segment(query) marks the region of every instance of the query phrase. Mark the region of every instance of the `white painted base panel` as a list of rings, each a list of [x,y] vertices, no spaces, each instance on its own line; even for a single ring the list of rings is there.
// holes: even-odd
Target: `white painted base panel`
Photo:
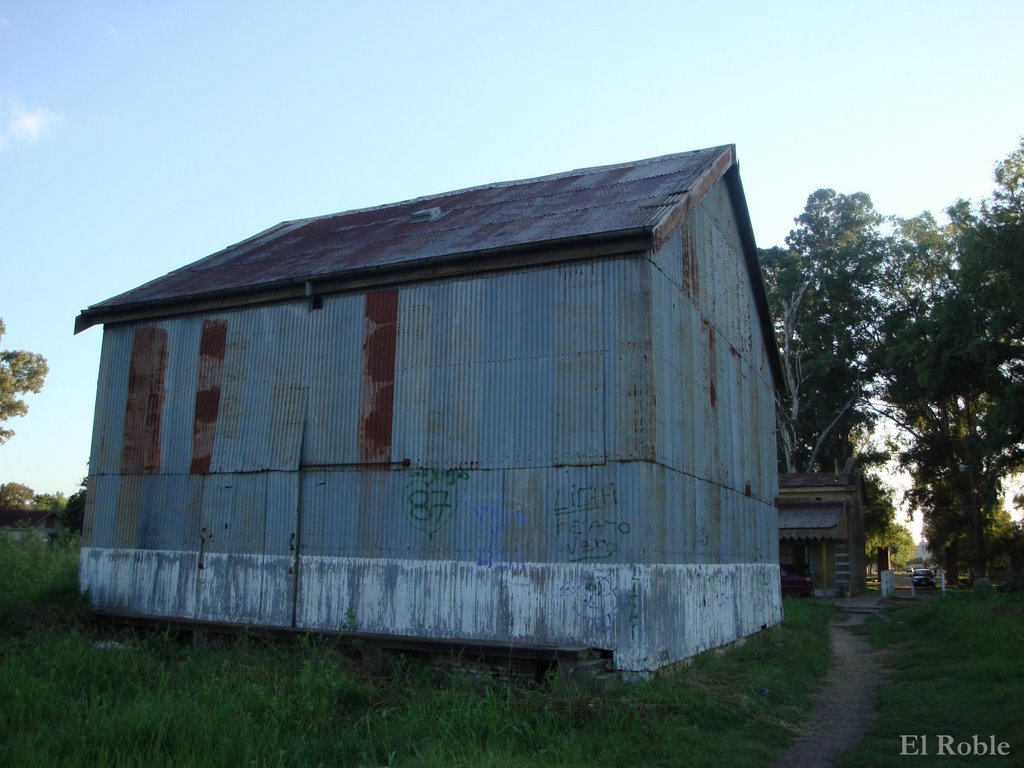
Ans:
[[[332,631],[345,630],[433,639],[589,646],[613,651],[616,669],[643,674],[749,635],[782,619],[778,565],[762,563],[629,565],[625,564],[516,563],[490,567],[462,561],[300,557],[298,585],[294,583],[293,557],[204,553],[200,569],[198,552],[82,548],[80,581],[97,609],[149,617],[166,617]]]

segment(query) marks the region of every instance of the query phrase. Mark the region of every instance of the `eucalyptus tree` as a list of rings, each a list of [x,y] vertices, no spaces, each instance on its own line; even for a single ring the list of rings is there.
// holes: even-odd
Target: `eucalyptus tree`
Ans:
[[[1024,249],[1024,144],[995,168],[996,191],[976,211],[964,200],[948,209],[950,224],[941,226],[928,212],[910,219],[882,218],[864,193],[845,195],[826,188],[813,193],[786,240],[787,246],[760,252],[781,351],[786,387],[778,399],[779,455],[783,471],[814,471],[842,461],[854,452],[856,434],[869,430],[880,415],[889,418],[901,430],[899,461],[911,476],[910,504],[924,514],[925,531],[936,554],[947,547],[967,553],[975,576],[986,572],[987,531],[991,531],[1004,479],[1024,465]]]
[[[987,534],[999,504],[1003,480],[1024,465],[1024,300],[1020,291],[1024,278],[1024,144],[997,167],[995,195],[975,212],[962,200],[948,210],[951,224],[942,229],[921,218],[904,230],[904,248],[890,248],[891,279],[880,287],[884,305],[879,341],[871,360],[880,407],[904,432],[904,446],[898,458],[913,478],[909,501],[924,513],[925,530],[934,553],[943,548],[966,550],[974,577],[985,575],[987,563]]]
[[[786,387],[777,402],[780,465],[785,472],[810,471],[842,464],[852,452],[854,431],[870,423],[875,414],[867,407],[872,374],[868,366],[879,310],[879,299],[875,289],[885,260],[885,239],[881,226],[884,219],[876,212],[868,195],[861,193],[846,195],[822,188],[809,196],[806,207],[786,239],[788,247],[763,250],[760,254],[781,353]]]

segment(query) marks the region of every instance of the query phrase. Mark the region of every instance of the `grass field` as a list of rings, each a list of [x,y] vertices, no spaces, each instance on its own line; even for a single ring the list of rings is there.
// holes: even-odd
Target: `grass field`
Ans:
[[[843,754],[838,765],[843,768],[986,765],[1024,766],[1024,593],[976,592],[965,590],[910,607],[893,609],[864,623],[864,631],[875,644],[887,649],[889,676],[876,705],[876,719],[872,730],[857,748]],[[959,755],[956,750],[976,752],[974,736],[987,745],[1006,743],[1007,755]],[[926,741],[914,737],[904,744],[900,736],[926,737]],[[940,737],[953,737],[940,743]],[[938,753],[943,744],[945,754]]]
[[[458,678],[437,679],[421,662],[399,660],[389,677],[373,678],[364,673],[350,647],[309,637],[273,642],[244,637],[201,651],[169,632],[113,630],[94,621],[76,586],[78,546],[73,542],[63,545],[0,541],[0,569],[5,581],[0,606],[0,765],[180,766],[758,766],[774,765],[786,746],[829,662],[827,625],[832,608],[807,601],[785,601],[786,621],[723,653],[706,653],[674,675],[599,695],[565,691],[555,685],[481,684]]]

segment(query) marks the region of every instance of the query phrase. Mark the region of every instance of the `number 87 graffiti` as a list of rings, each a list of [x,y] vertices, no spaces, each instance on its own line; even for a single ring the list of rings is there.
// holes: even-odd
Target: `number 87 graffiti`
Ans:
[[[425,532],[431,539],[453,516],[458,506],[457,481],[468,479],[469,475],[468,471],[421,469],[412,473],[413,480],[406,485],[403,494],[403,503],[414,527]]]

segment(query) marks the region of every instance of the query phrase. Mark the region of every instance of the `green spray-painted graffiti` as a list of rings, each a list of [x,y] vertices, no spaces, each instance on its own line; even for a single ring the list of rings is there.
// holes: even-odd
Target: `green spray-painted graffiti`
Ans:
[[[430,539],[451,520],[459,506],[460,483],[470,478],[469,470],[445,470],[424,468],[411,471],[409,475],[410,479],[403,491],[403,505],[412,525],[426,533]]]

